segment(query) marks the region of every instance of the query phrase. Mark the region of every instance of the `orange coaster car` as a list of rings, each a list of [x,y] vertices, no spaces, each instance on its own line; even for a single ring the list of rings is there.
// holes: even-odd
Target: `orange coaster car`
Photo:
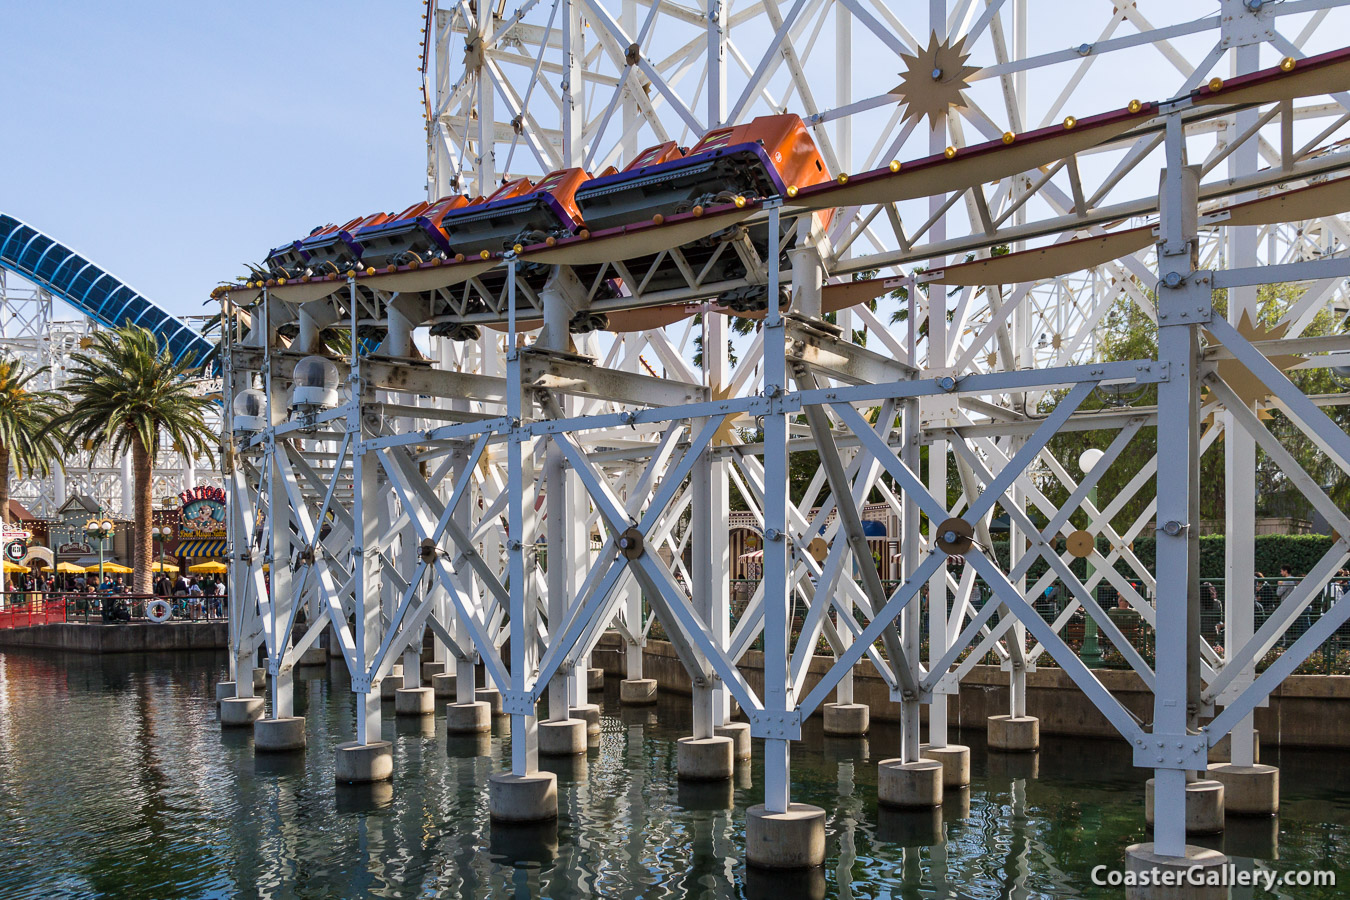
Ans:
[[[645,150],[623,172],[589,181],[578,190],[575,199],[591,231],[651,220],[654,215],[685,212],[696,206],[710,206],[733,201],[737,195],[750,199],[786,196],[788,186],[802,187],[830,179],[811,135],[797,115],[761,116],[744,125],[714,129],[684,155],[671,141]]]
[[[574,199],[577,188],[591,177],[582,168],[569,168],[550,173],[535,185],[523,178],[505,184],[483,202],[455,212],[442,218],[441,227],[454,252],[472,256],[483,250],[498,252],[519,243],[530,244],[542,242],[549,236],[564,237],[574,234],[581,226],[581,217]]]

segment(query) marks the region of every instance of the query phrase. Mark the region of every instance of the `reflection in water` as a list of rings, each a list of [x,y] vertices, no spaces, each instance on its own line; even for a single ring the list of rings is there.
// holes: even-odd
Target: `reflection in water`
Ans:
[[[223,654],[108,657],[7,652],[0,662],[0,897],[205,897],[255,893],[261,896],[492,897],[911,898],[1116,898],[1120,893],[1089,884],[1093,865],[1119,866],[1125,845],[1147,838],[1142,826],[1142,772],[1132,769],[1128,747],[1118,742],[1066,741],[1046,735],[1040,754],[989,754],[977,733],[960,735],[972,748],[973,784],[930,812],[878,810],[875,760],[895,755],[900,735],[882,722],[864,739],[826,738],[813,722],[793,752],[794,798],[828,810],[829,857],[823,870],[788,875],[750,871],[743,865],[745,808],[762,800],[760,758],[738,765],[730,783],[693,785],[675,779],[675,740],[688,732],[688,702],[665,697],[655,709],[620,709],[610,684],[599,737],[586,755],[546,763],[559,777],[559,820],[544,827],[506,830],[488,826],[486,780],[510,758],[506,721],[498,718],[491,734],[445,737],[443,715],[386,720],[384,738],[393,741],[396,779],[391,785],[335,785],[332,749],[354,730],[354,708],[341,667],[298,669],[296,712],[307,717],[307,753],[255,757],[249,730],[221,733],[211,698],[226,666]],[[1334,754],[1284,752],[1280,757],[1285,814],[1279,819],[1235,821],[1211,844],[1249,867],[1339,868],[1345,884],[1350,811],[1350,777]],[[1299,900],[1339,896],[1329,889],[1300,893]]]

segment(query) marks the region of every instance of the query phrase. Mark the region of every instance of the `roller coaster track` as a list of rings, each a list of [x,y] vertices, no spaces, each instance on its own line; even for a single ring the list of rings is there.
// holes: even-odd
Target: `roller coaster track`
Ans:
[[[145,326],[166,343],[175,361],[186,359],[203,360],[213,348],[210,343],[181,320],[70,248],[13,216],[0,213],[0,266],[42,287],[74,308],[104,326],[114,328],[129,323]]]

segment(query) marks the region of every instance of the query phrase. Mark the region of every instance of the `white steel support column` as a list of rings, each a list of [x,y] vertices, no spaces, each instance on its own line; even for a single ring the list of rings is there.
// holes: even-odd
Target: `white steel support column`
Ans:
[[[638,137],[637,133],[641,117],[630,85],[621,99],[621,117],[622,127],[621,150],[624,160],[631,160],[635,157],[639,149]],[[626,34],[637,35],[639,27],[636,0],[622,0],[622,7],[620,15],[620,24]]]
[[[269,649],[268,668],[271,676],[272,718],[277,719],[294,716],[293,685],[293,660],[287,660],[286,649],[290,642],[288,628],[294,603],[292,571],[290,566],[291,552],[290,506],[280,479],[285,477],[281,470],[282,456],[273,449],[268,455],[268,478],[269,508],[278,514],[268,516],[270,554],[272,559],[270,575],[270,622],[267,626],[273,635]],[[287,516],[283,519],[280,511],[287,511]]]
[[[625,620],[633,638],[625,645],[625,679],[634,680],[643,678],[643,648],[645,644],[645,638],[643,634],[643,598],[640,586],[632,579],[627,579],[625,589]]]
[[[704,451],[695,463],[690,475],[691,507],[690,529],[691,533],[692,573],[691,598],[693,609],[706,622],[711,620],[715,606],[722,601],[722,579],[714,566],[712,540],[720,516],[715,515],[712,484],[713,480],[711,455]],[[712,685],[700,679],[692,685],[692,737],[697,740],[713,737],[715,724],[724,724],[714,720]],[[698,433],[707,423],[707,419],[696,419],[691,422],[693,433]],[[700,667],[707,669],[706,659],[701,652],[698,656]]]
[[[381,534],[380,511],[388,506],[379,493],[379,461],[375,453],[361,450],[359,445],[365,438],[362,408],[367,397],[362,375],[360,344],[356,339],[356,291],[354,282],[349,281],[352,341],[350,375],[350,399],[346,422],[347,433],[353,444],[353,518],[354,528],[352,552],[353,572],[354,649],[353,688],[357,702],[357,725],[356,742],[369,745],[381,740],[381,680],[371,668],[372,661],[378,653],[381,638],[382,592],[379,552]]]
[[[428,201],[451,194],[458,176],[447,151],[444,127],[440,121],[441,107],[449,95],[451,55],[448,51],[452,37],[449,26],[450,15],[448,10],[438,8],[434,11],[433,22],[434,61],[431,119],[427,124],[428,132]]]
[[[375,453],[355,453],[354,458],[354,485],[353,515],[357,530],[352,551],[355,569],[354,589],[356,672],[352,682],[357,701],[357,742],[365,744],[381,741],[381,679],[372,677],[370,666],[379,649],[382,602],[378,553],[380,533],[377,507],[379,498],[378,471],[379,463]],[[354,398],[351,425],[360,430],[359,405]]]
[[[527,679],[533,675],[537,662],[537,609],[527,585],[525,558],[525,458],[529,436],[514,430],[507,441],[508,540],[507,549],[511,661],[510,668],[510,691],[516,697],[524,696],[527,690]],[[508,262],[508,306],[510,317],[507,362],[507,417],[514,423],[520,423],[523,413],[521,358],[516,343],[516,261],[513,255]],[[532,714],[513,708],[510,712],[512,744],[511,774],[519,777],[538,771],[538,737],[537,718]]]
[[[1191,684],[1198,679],[1197,660],[1193,659],[1197,591],[1194,543],[1198,537],[1194,506],[1197,455],[1196,312],[1209,306],[1209,285],[1192,277],[1196,251],[1196,190],[1198,170],[1186,168],[1181,116],[1173,115],[1166,123],[1167,165],[1160,202],[1161,215],[1158,358],[1168,369],[1169,379],[1158,385],[1158,446],[1168,448],[1157,456],[1157,658],[1153,734],[1155,741],[1155,852],[1165,856],[1185,856],[1186,788],[1190,768],[1185,753],[1165,751],[1174,743],[1184,744],[1194,713]]]
[[[457,703],[463,704],[476,702],[476,667],[477,659],[470,626],[462,617],[455,613],[450,630],[462,654],[453,659],[453,672],[455,676],[455,698]],[[452,514],[452,519],[465,534],[471,532],[473,503],[472,496],[461,500]],[[453,452],[454,460],[451,467],[452,483],[457,484],[464,475],[469,462],[469,452],[463,444]],[[471,593],[466,599],[466,608],[475,609],[479,598]],[[467,586],[472,590],[477,586],[477,579],[466,575]]]
[[[561,85],[562,139],[562,156],[565,167],[582,166],[584,155],[583,131],[585,124],[585,117],[583,105],[585,93],[582,82],[583,32],[579,0],[564,0],[562,31],[563,69]]]
[[[780,724],[770,728],[771,716],[784,723],[791,707],[789,657],[790,606],[787,513],[789,487],[788,470],[788,424],[781,402],[787,381],[784,320],[779,307],[779,266],[768,265],[768,308],[764,322],[764,395],[772,407],[764,417],[764,459],[765,477],[763,583],[764,627],[764,724],[752,733],[764,737],[764,806],[769,813],[787,813],[790,802],[790,742]],[[780,207],[774,206],[769,210],[769,235],[779,235]]]
[[[477,60],[477,89],[476,98],[478,118],[476,156],[474,168],[474,193],[487,197],[495,188],[497,179],[495,152],[495,136],[496,116],[495,112],[496,94],[486,60],[485,46],[492,33],[492,5],[480,4],[476,22]]]
[[[902,578],[909,582],[919,565],[919,531],[920,513],[917,500],[907,491],[903,497],[901,524],[902,554]],[[901,699],[902,731],[901,759],[905,764],[921,759],[920,744],[920,704],[917,697],[907,696]],[[919,403],[908,400],[903,407],[901,461],[913,472],[919,472]],[[906,657],[905,666],[919,659],[921,611],[919,602],[915,599],[906,606],[901,619],[901,641]],[[899,660],[892,660],[891,665],[898,667],[903,663]],[[860,565],[871,565],[871,560],[861,560]]]
[[[1009,640],[1014,646],[1010,647],[1009,669],[1010,673],[1009,696],[1009,715],[1014,718],[1026,718],[1026,692],[1027,672],[1025,658],[1027,626],[1018,618],[1012,626]],[[1033,536],[1024,534],[1010,516],[1009,541],[1009,568],[1017,568],[1027,551],[1025,545],[1027,539]],[[1009,501],[1019,513],[1025,514],[1025,500],[1023,490],[1015,484],[1008,492]],[[1008,452],[1010,458],[1018,452],[1023,442],[1020,438],[1011,437]],[[1014,582],[1018,592],[1025,596],[1026,587],[1025,576]]]
[[[947,566],[943,564],[929,580],[928,611],[928,659],[931,666],[943,657],[949,647],[948,620]],[[929,445],[928,468],[928,488],[944,508],[948,507],[947,492],[947,441],[934,441]],[[947,746],[948,718],[948,694],[934,692],[929,708],[928,731],[928,743],[935,748]],[[930,542],[933,536],[938,523],[930,523]],[[930,552],[938,552],[935,547],[930,547]],[[918,659],[917,651],[913,659]]]
[[[934,284],[922,302],[927,306],[928,340],[928,370],[935,377],[947,371],[949,347],[946,292],[942,284]],[[929,580],[929,660],[940,659],[945,649],[947,595],[946,588],[946,568],[944,564]],[[947,446],[945,441],[935,441],[929,446],[928,488],[943,507],[947,507]],[[929,743],[939,747],[946,746],[946,694],[937,694],[929,704]],[[906,650],[913,665],[918,666],[920,658],[919,627],[921,608],[916,600],[907,611],[906,622],[912,621],[913,636],[906,639]],[[929,0],[929,29],[936,35],[947,35],[947,0]],[[929,153],[942,154],[947,144],[947,121],[943,119],[932,122],[929,137]],[[939,241],[946,237],[946,219],[944,214],[933,225],[933,238]],[[930,214],[937,214],[945,199],[939,195],[929,198]],[[929,522],[929,552],[939,552],[933,544],[937,523]],[[906,749],[905,761],[920,758],[917,737],[911,751]],[[930,267],[941,268],[946,258],[936,258],[929,262]],[[917,474],[919,460],[916,446],[911,467]],[[918,517],[916,508],[913,522],[917,531]],[[918,727],[916,714],[913,727],[916,735]]]
[[[1225,460],[1225,556],[1224,607],[1224,657],[1231,660],[1252,638],[1254,631],[1255,584],[1254,544],[1257,494],[1245,487],[1256,483],[1256,441],[1231,412],[1225,411],[1223,441]],[[1257,265],[1258,227],[1231,227],[1227,228],[1229,268]],[[1230,733],[1230,761],[1237,766],[1255,765],[1254,715],[1243,717]],[[1257,286],[1240,286],[1227,291],[1228,321],[1237,327],[1245,313],[1253,324],[1259,320]],[[1229,174],[1238,177],[1255,171],[1259,164],[1257,143],[1249,140],[1238,147],[1229,158]],[[1234,76],[1257,69],[1259,64],[1259,45],[1239,48],[1234,55]],[[1227,694],[1236,698],[1255,678],[1255,664],[1247,666],[1230,685]],[[1253,109],[1236,113],[1236,134],[1242,134],[1256,121],[1258,113]]]
[[[547,526],[547,593],[546,602],[550,638],[561,637],[555,631],[565,619],[570,598],[571,572],[568,535],[571,510],[567,472],[561,451],[550,442],[546,450],[543,478],[546,494]],[[548,717],[550,721],[561,721],[570,718],[570,708],[573,703],[573,690],[570,683],[576,679],[575,671],[560,668],[550,681],[548,689]]]
[[[729,483],[730,460],[709,453],[708,478],[711,530],[707,536],[709,565],[708,584],[710,592],[707,619],[715,645],[726,650],[730,643],[730,583],[731,569],[729,523],[730,500]],[[707,314],[704,318],[704,354],[706,382],[712,397],[726,390],[731,375],[728,354],[727,317]],[[711,693],[713,728],[729,723],[731,714],[731,697],[724,683],[719,679]]]
[[[710,129],[721,125],[724,121],[727,104],[727,4],[720,0],[706,0],[707,34],[707,90],[708,106],[707,125]]]

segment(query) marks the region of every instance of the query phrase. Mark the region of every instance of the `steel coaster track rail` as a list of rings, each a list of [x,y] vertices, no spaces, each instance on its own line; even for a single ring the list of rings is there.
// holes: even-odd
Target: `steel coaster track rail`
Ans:
[[[213,348],[209,342],[185,323],[114,276],[65,245],[15,217],[0,212],[0,267],[35,283],[102,325],[113,329],[128,323],[145,326],[166,343],[175,361],[181,361],[191,353],[193,360],[203,360]]]

